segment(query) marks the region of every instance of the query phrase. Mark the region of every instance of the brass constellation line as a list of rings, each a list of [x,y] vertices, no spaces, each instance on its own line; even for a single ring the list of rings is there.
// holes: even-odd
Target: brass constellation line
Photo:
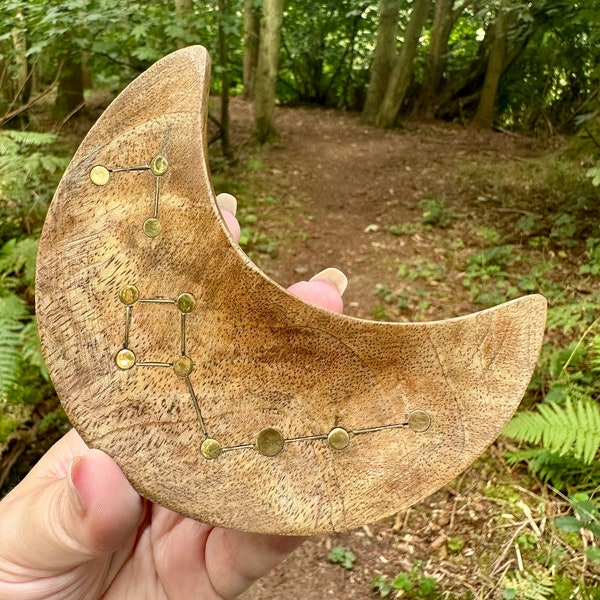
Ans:
[[[243,450],[257,450],[262,456],[273,457],[282,452],[286,444],[303,443],[324,441],[333,450],[342,451],[350,445],[352,437],[390,430],[410,428],[413,432],[425,432],[431,426],[431,416],[423,410],[414,410],[409,413],[405,422],[351,430],[336,426],[327,433],[285,438],[282,432],[273,427],[266,427],[259,431],[254,442],[225,447],[217,440],[211,437],[203,417],[200,403],[193,387],[190,376],[194,368],[194,361],[187,355],[186,336],[187,316],[195,309],[195,300],[192,294],[183,291],[175,300],[161,297],[149,298],[142,298],[137,287],[132,284],[127,284],[119,291],[119,299],[125,308],[125,328],[122,348],[115,354],[115,363],[120,370],[127,371],[135,367],[144,368],[171,368],[176,376],[185,381],[204,438],[200,448],[203,458],[210,460],[218,458],[222,453]],[[180,355],[171,362],[139,360],[130,347],[130,338],[133,309],[136,304],[141,305],[163,304],[175,307],[180,312]],[[94,166],[89,173],[90,180],[97,186],[103,186],[109,183],[111,174],[125,172],[150,171],[155,179],[153,209],[152,216],[145,220],[142,228],[145,235],[151,238],[157,237],[161,231],[161,224],[159,220],[160,180],[170,166],[165,156],[157,155],[151,160],[150,164],[127,168],[110,168],[100,165]]]
[[[121,167],[117,168],[108,168],[101,165],[97,165],[92,168],[89,173],[90,180],[97,186],[103,186],[108,184],[112,173],[149,171],[154,175],[155,183],[152,216],[146,219],[143,224],[143,231],[147,237],[154,238],[160,234],[162,226],[158,218],[160,193],[160,183],[161,177],[165,175],[169,167],[169,164],[165,156],[157,155],[151,161],[149,165],[143,165],[126,168]]]
[[[123,347],[116,353],[115,360],[117,367],[124,371],[137,367],[172,368],[175,374],[186,382],[204,439],[201,445],[201,454],[207,459],[216,459],[224,452],[255,449],[264,456],[273,457],[280,453],[286,444],[320,441],[325,441],[333,450],[343,450],[349,446],[351,437],[388,430],[409,428],[416,432],[426,431],[432,422],[429,414],[421,410],[412,411],[405,422],[360,429],[348,430],[341,427],[334,427],[327,433],[287,438],[276,428],[266,427],[259,432],[254,443],[224,447],[220,442],[210,436],[202,414],[201,408],[190,378],[195,365],[186,352],[186,330],[187,316],[195,309],[195,299],[190,293],[184,292],[175,299],[161,298],[141,298],[136,285],[128,284],[119,291],[119,299],[125,308],[125,330]],[[145,361],[139,360],[129,346],[133,307],[137,304],[163,304],[175,306],[180,314],[181,323],[180,334],[180,355],[173,362]]]

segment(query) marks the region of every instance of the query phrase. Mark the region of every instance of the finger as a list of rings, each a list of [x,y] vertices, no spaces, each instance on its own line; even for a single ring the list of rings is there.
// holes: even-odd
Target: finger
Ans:
[[[215,528],[209,534],[206,547],[206,569],[214,590],[221,598],[235,598],[258,579],[266,574],[302,543],[307,538],[291,536],[270,536],[219,528]],[[304,300],[327,310],[341,313],[343,308],[342,295],[347,287],[347,278],[340,270],[329,268],[312,277],[310,281],[298,282],[287,289]]]
[[[347,286],[347,278],[340,270],[333,268],[328,268],[314,276],[308,281],[304,281],[296,283],[289,287],[288,291],[299,297],[305,301],[330,311],[338,313],[343,312],[343,301],[342,296]]]
[[[241,235],[241,231],[239,223],[235,217],[237,209],[237,200],[233,195],[226,193],[220,193],[216,198],[217,204],[219,207],[222,216],[233,238],[238,243]]]
[[[113,460],[101,451],[89,449],[73,429],[51,448],[26,477],[0,504],[0,587],[3,581],[13,581],[26,571],[39,577],[55,575],[119,549],[127,553],[135,540],[135,533],[143,515],[143,502]]]
[[[334,268],[328,268],[312,277],[310,281],[302,281],[294,284],[288,288],[291,293],[312,304],[333,312],[339,313],[343,312],[343,302],[342,297],[347,285],[347,278],[342,272]],[[237,209],[237,199],[229,193],[220,193],[215,197],[222,216],[234,240],[239,243],[241,232],[239,223],[235,217]]]
[[[219,597],[226,599],[234,599],[257,580],[265,575],[284,559],[307,538],[292,536],[273,536],[243,532],[228,529],[216,528],[211,531],[206,544],[206,569],[213,588]]]

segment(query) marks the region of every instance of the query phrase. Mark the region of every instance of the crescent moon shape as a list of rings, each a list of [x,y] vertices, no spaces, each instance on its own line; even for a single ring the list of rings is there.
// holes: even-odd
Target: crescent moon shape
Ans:
[[[496,438],[515,410],[534,370],[545,327],[546,300],[534,294],[473,315],[432,323],[384,324],[330,313],[300,301],[262,273],[232,240],[217,209],[207,165],[206,129],[209,59],[206,49],[198,46],[176,51],[150,68],[121,93],[89,132],[64,175],[50,207],[39,246],[36,301],[42,347],[56,390],[72,423],[89,445],[110,453],[141,495],[183,514],[217,525],[270,534],[311,534],[346,530],[382,518],[426,497],[465,469]]]

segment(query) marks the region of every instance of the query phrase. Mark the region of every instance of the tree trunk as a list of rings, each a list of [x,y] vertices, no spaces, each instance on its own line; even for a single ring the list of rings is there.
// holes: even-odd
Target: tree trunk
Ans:
[[[381,127],[392,127],[404,100],[412,76],[415,58],[421,33],[427,17],[430,4],[430,0],[415,0],[408,25],[404,34],[404,43],[389,80],[387,88],[376,119],[376,124]]]
[[[0,62],[0,123],[9,128],[22,128],[28,125],[27,111],[26,106],[31,96],[33,74],[27,56],[27,43],[26,28],[15,27],[11,31],[10,39],[4,42],[7,46],[12,43],[12,48],[5,53],[3,58]],[[10,73],[10,58],[12,54],[17,69],[12,77]],[[23,20],[22,15],[18,14],[18,19]],[[18,116],[10,117],[16,112]]]
[[[224,21],[228,16],[228,0],[218,0],[219,15],[218,24],[218,50],[219,62],[221,69],[220,77],[221,81],[221,113],[220,117],[221,131],[221,145],[224,158],[230,159],[232,155],[229,138],[229,85],[228,62],[228,44],[226,31],[224,25]]]
[[[73,49],[73,51],[64,55],[61,72],[58,83],[57,93],[54,106],[54,113],[56,117],[63,118],[68,116],[79,108],[83,106],[84,102],[83,73],[82,60],[81,51]]]
[[[26,90],[30,77],[26,52],[27,52],[27,45],[26,30],[14,28],[11,33],[15,55],[15,63],[17,67],[16,78],[17,90],[16,90],[20,97],[21,97]]]
[[[419,105],[419,113],[428,118],[433,118],[435,114],[434,100],[441,87],[446,63],[446,57],[448,50],[448,40],[457,15],[453,10],[454,0],[437,0],[435,8],[431,37],[431,42],[426,64],[425,77]]]
[[[400,0],[380,0],[380,13],[377,34],[377,39],[372,62],[370,80],[362,116],[363,120],[368,123],[374,124],[388,84],[390,74],[397,58],[396,47],[400,4]]]
[[[496,96],[506,57],[507,45],[508,11],[503,0],[498,8],[498,12],[494,26],[494,37],[490,49],[485,77],[479,101],[474,118],[473,117],[472,125],[479,128],[492,128],[495,113],[494,109]]]
[[[259,41],[260,31],[260,9],[257,4],[257,0],[245,0],[244,5],[244,33],[243,56],[243,98],[250,101],[253,97],[253,93],[255,76],[258,60]]]
[[[175,7],[175,11],[177,18],[177,22],[184,32],[184,38],[177,40],[177,48],[183,48],[187,46],[189,42],[190,32],[190,21],[193,11],[193,0],[174,0]]]
[[[283,0],[263,0],[263,15],[261,19],[258,59],[254,85],[254,109],[255,131],[259,143],[265,143],[275,138],[276,134],[274,122],[276,83],[279,52],[281,40],[281,29],[283,17]]]

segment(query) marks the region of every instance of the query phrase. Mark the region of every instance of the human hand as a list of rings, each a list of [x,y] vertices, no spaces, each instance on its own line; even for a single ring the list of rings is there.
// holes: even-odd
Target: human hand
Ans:
[[[302,538],[269,536],[214,527],[184,517],[140,497],[111,458],[101,451],[88,448],[73,429],[49,450],[23,481],[0,502],[0,600],[92,600],[96,599],[173,600],[234,598],[276,565],[301,543]],[[336,270],[326,269],[310,281],[294,284],[288,290],[306,301],[335,312],[341,312],[345,277]],[[222,214],[234,238],[239,241],[240,228],[235,217],[235,198],[221,194],[218,199]]]

